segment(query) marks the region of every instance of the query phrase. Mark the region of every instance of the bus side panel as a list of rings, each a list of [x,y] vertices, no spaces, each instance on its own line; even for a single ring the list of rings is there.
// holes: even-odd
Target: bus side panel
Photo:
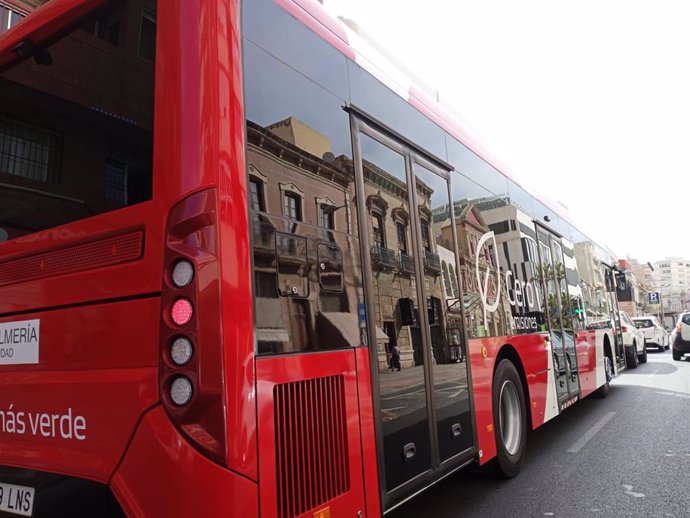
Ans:
[[[497,357],[503,347],[509,347],[517,351],[524,370],[528,388],[527,403],[531,409],[533,430],[544,423],[549,403],[548,391],[549,375],[549,348],[542,335],[538,334],[509,336],[473,339],[469,339],[469,347],[476,417],[477,437],[479,452],[479,462],[483,465],[495,457],[496,453],[492,400],[493,376]]]
[[[360,424],[362,440],[362,452],[365,494],[367,505],[367,517],[381,516],[380,497],[379,489],[380,485],[378,469],[375,424],[377,417],[374,413],[369,348],[361,347],[356,350],[357,376],[360,412]]]
[[[157,402],[157,367],[158,363],[157,328],[149,324],[159,319],[159,297],[124,302],[93,305],[30,314],[0,319],[0,323],[35,321],[38,328],[38,364],[6,365],[0,367],[0,456],[6,465],[50,471],[106,483],[124,452],[138,421],[145,410]]]
[[[594,391],[597,387],[596,372],[597,374],[596,334],[594,330],[577,332],[576,337],[576,352],[580,385],[581,393],[581,397],[585,397]]]
[[[468,340],[469,358],[471,365],[471,371],[476,424],[476,433],[480,464],[486,463],[496,455],[496,449],[493,430],[492,395],[492,382],[495,359],[498,349],[504,342],[502,337],[473,339]]]
[[[257,400],[259,420],[259,473],[261,517],[268,518],[283,515],[304,517],[321,516],[358,516],[358,512],[364,510],[359,408],[358,401],[355,350],[341,350],[340,351],[285,355],[257,359]]]
[[[162,407],[158,406],[149,412],[143,419],[121,464],[111,482],[111,488],[129,518],[180,518],[228,516],[258,518],[258,496],[256,484],[249,480],[212,462],[202,455],[185,440],[170,421]]]

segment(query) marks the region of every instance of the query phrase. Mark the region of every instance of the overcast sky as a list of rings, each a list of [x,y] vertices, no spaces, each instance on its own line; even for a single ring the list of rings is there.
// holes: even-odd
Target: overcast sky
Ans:
[[[566,205],[572,217],[590,236],[612,248],[621,258],[628,256],[649,262],[669,256],[690,257],[690,240],[683,225],[690,217],[690,1],[587,0],[568,2],[549,0],[470,0],[324,0],[327,9],[355,20],[444,96],[478,133],[484,147],[505,164],[522,183]]]

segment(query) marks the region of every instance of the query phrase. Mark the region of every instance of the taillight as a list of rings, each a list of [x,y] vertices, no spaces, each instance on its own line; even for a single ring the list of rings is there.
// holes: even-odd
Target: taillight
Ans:
[[[194,272],[194,268],[191,262],[186,260],[180,260],[174,266],[171,274],[171,278],[176,287],[181,288],[186,287],[192,281]]]
[[[174,324],[181,326],[188,324],[191,320],[193,315],[193,307],[191,302],[183,297],[174,302],[171,308],[171,318]]]
[[[179,203],[170,211],[167,227],[164,276],[161,300],[161,343],[160,398],[170,418],[181,431],[198,449],[217,462],[226,463],[226,441],[222,341],[220,319],[220,285],[217,243],[218,239],[216,191],[212,189],[193,194]]]
[[[628,332],[628,327],[626,325],[622,325],[621,329],[623,333]]]

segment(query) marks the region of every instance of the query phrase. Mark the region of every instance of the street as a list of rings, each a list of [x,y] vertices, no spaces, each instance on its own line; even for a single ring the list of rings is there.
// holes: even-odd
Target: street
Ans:
[[[520,474],[513,480],[498,480],[483,470],[469,470],[451,476],[391,514],[393,518],[414,517],[487,517],[500,516],[531,517],[579,517],[588,516],[681,517],[690,516],[690,435],[687,427],[690,417],[690,361],[673,362],[670,351],[649,351],[647,364],[642,364],[635,370],[627,371],[613,381],[609,397],[605,399],[586,398],[529,435],[526,461]]]

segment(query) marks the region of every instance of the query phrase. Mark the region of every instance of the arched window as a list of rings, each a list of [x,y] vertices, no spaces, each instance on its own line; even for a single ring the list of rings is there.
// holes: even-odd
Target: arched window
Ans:
[[[256,177],[251,174],[249,178],[250,196],[250,206],[252,210],[259,212],[265,212],[264,194],[263,187],[264,187],[263,182]]]
[[[447,264],[445,261],[442,261],[442,273],[444,282],[446,297],[454,297]]]
[[[421,226],[422,242],[423,248],[427,251],[432,252],[431,246],[430,229],[429,222],[423,219],[422,218],[420,222]]]
[[[385,246],[385,234],[384,219],[384,215],[377,211],[372,211],[372,233],[375,245],[384,248]]]
[[[457,282],[457,278],[456,274],[455,269],[451,263],[449,266],[449,274],[452,291],[453,296],[457,298],[459,297],[459,291]]]

